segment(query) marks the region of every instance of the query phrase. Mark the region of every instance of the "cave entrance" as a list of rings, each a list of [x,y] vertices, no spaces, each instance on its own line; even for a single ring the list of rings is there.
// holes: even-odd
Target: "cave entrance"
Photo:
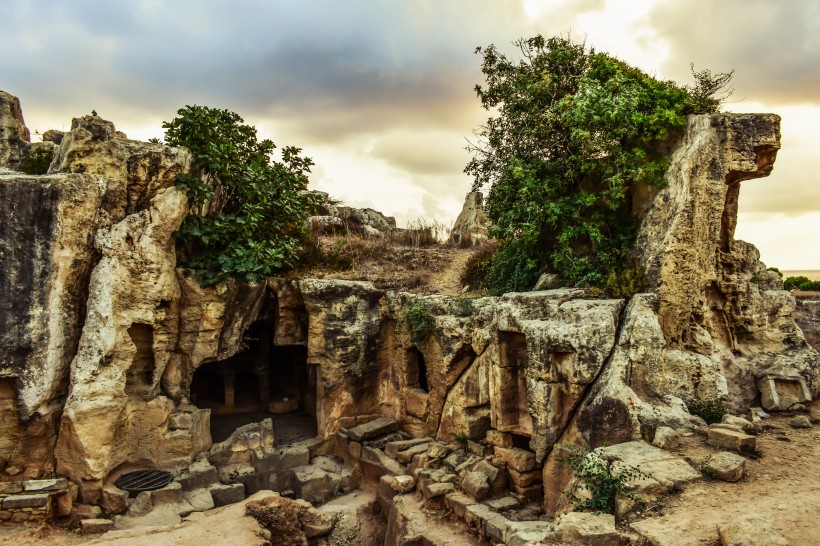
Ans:
[[[511,332],[499,332],[500,358],[500,365],[497,372],[496,401],[493,413],[495,420],[495,428],[503,432],[510,432],[517,435],[531,437],[533,430],[532,417],[529,410],[529,404],[526,381],[526,369],[528,362],[528,353],[526,337],[523,333]]]
[[[271,418],[274,422],[274,434],[277,445],[315,437],[317,432],[316,409],[317,380],[315,367],[307,365],[307,347],[303,345],[274,345],[274,320],[258,320],[252,324],[244,336],[245,350],[224,360],[205,363],[195,371],[191,384],[191,401],[198,407],[211,409],[211,433],[214,442],[224,441],[237,427]]]
[[[407,386],[411,388],[417,388],[427,393],[429,390],[427,370],[427,366],[422,352],[417,347],[413,347],[406,352]]]

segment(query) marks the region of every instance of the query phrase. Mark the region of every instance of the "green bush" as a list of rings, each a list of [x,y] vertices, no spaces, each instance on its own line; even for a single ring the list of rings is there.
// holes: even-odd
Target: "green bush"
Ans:
[[[569,446],[570,455],[565,457],[559,457],[558,461],[567,466],[573,471],[574,482],[562,493],[572,502],[574,511],[602,513],[614,513],[616,495],[620,494],[637,501],[641,500],[634,492],[634,488],[629,485],[629,481],[638,478],[648,478],[649,476],[637,468],[619,463],[615,465],[593,451],[585,451],[573,446]]]
[[[198,106],[187,106],[178,111],[178,117],[164,124],[166,144],[170,146],[186,146],[192,153],[200,173],[177,175],[176,185],[185,190],[192,206],[191,211],[175,235],[181,263],[196,270],[205,286],[214,284],[230,276],[242,281],[256,282],[275,273],[292,267],[308,237],[306,219],[318,202],[318,198],[306,191],[312,160],[300,156],[300,148],[286,147],[281,152],[281,161],[272,160],[272,155],[276,147],[271,140],[258,141],[255,128],[243,124],[243,119],[234,112]]]
[[[459,279],[462,286],[468,286],[473,290],[479,290],[488,288],[488,276],[490,269],[490,264],[497,248],[495,244],[489,243],[484,243],[475,250],[468,259]]]
[[[43,146],[38,146],[28,155],[23,158],[19,165],[19,170],[24,173],[32,175],[42,175],[47,174],[50,165],[54,157],[55,153],[53,149]]]
[[[784,284],[784,289],[787,290],[816,291],[820,291],[820,281],[811,281],[808,277],[802,276],[793,276],[785,279]]]
[[[423,342],[431,335],[435,328],[435,319],[423,301],[417,300],[406,306],[402,309],[400,317],[403,324],[406,328],[412,341],[419,343]]]
[[[485,84],[475,87],[483,108],[498,113],[477,130],[478,142],[470,147],[473,157],[464,170],[475,178],[474,190],[488,190],[487,213],[492,223],[489,234],[501,242],[498,251],[490,261],[486,278],[492,293],[530,290],[542,272],[554,272],[574,285],[605,286],[612,272],[618,274],[630,260],[639,221],[631,212],[632,197],[636,186],[662,187],[668,162],[661,144],[686,124],[686,114],[716,112],[725,93],[721,94],[732,75],[693,71],[696,84],[686,87],[656,79],[605,53],[599,53],[564,38],[538,36],[517,41],[523,59],[511,61],[493,45],[475,50],[482,56]],[[625,294],[639,285],[637,276],[628,282],[613,282],[613,288]]]
[[[707,425],[721,422],[727,410],[724,404],[718,400],[691,400],[686,402],[687,408],[690,414],[697,416],[703,419]]]

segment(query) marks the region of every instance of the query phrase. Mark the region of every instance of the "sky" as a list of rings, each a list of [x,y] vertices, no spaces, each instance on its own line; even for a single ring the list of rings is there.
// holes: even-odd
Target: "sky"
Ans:
[[[812,163],[818,152],[820,119],[820,2],[813,0],[348,0],[16,0],[4,6],[0,30],[0,88],[20,98],[30,130],[69,129],[72,118],[95,110],[132,138],[162,137],[161,121],[173,119],[176,110],[190,103],[234,110],[275,144],[298,146],[316,162],[310,185],[354,206],[368,206],[397,217],[400,225],[420,217],[451,223],[473,181],[462,172],[468,160],[467,142],[489,114],[482,109],[473,89],[482,80],[476,47],[492,44],[514,56],[513,41],[519,37],[564,35],[620,58],[659,78],[690,82],[690,63],[719,72],[735,70],[733,95],[725,109],[740,112],[775,112],[782,116],[782,146],[772,176],[742,183],[737,237],[757,245],[766,264],[788,270],[820,268],[820,171]]]

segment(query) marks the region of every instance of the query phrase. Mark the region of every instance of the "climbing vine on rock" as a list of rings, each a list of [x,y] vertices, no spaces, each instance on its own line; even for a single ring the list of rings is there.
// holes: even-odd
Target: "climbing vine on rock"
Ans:
[[[541,272],[555,272],[574,285],[640,287],[631,253],[639,223],[632,211],[632,199],[637,187],[662,187],[668,162],[660,144],[685,124],[687,114],[716,112],[731,75],[694,72],[695,83],[691,88],[656,79],[607,54],[597,52],[562,37],[537,37],[516,41],[522,55],[519,62],[508,58],[493,45],[475,50],[481,57],[485,83],[474,88],[484,108],[497,113],[476,131],[479,140],[470,147],[473,157],[464,170],[475,178],[474,189],[488,190],[487,212],[492,222],[491,235],[501,242],[490,264],[487,281],[493,293],[531,289]],[[630,280],[625,283],[614,278],[629,270]]]
[[[306,220],[316,204],[316,197],[307,192],[308,174],[313,163],[309,158],[302,157],[300,148],[284,147],[280,162],[273,159],[274,143],[267,139],[258,141],[255,127],[244,124],[242,118],[234,112],[199,106],[187,106],[178,111],[178,117],[164,124],[166,143],[171,146],[185,146],[192,152],[199,172],[177,175],[177,186],[185,190],[193,209],[176,233],[177,246],[182,264],[195,269],[201,277],[203,286],[215,284],[230,276],[242,281],[256,282],[279,271],[292,267],[307,237]]]

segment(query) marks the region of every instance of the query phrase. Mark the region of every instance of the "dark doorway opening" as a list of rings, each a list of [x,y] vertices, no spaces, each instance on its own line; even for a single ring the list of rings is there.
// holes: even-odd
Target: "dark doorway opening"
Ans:
[[[245,350],[229,358],[201,365],[194,373],[191,384],[191,401],[198,407],[211,409],[211,434],[215,442],[224,441],[240,426],[270,418],[274,419],[274,434],[277,445],[315,437],[317,432],[316,413],[317,376],[315,366],[307,365],[307,347],[303,345],[278,346],[274,344],[274,320],[258,320],[252,324],[243,338]]]
[[[429,392],[429,388],[427,372],[427,366],[422,352],[418,348],[414,347],[407,351],[407,366],[408,374],[407,383],[408,387],[421,389],[425,392]]]

